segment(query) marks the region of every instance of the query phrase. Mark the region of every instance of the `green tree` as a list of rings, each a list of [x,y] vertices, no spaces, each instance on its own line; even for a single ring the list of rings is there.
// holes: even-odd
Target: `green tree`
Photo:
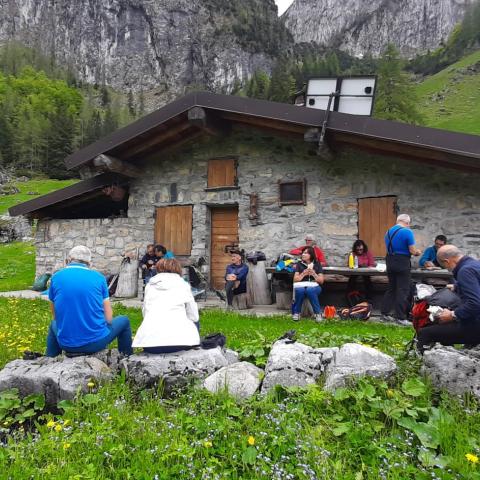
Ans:
[[[272,73],[269,92],[269,100],[286,103],[291,103],[296,90],[296,84],[295,79],[291,73],[291,69],[286,60],[280,60],[277,64]]]
[[[417,107],[417,100],[413,84],[410,78],[403,70],[403,61],[400,59],[398,50],[391,44],[389,44],[379,62],[378,69],[378,77],[377,92],[375,104],[374,115],[377,118],[402,121],[408,123],[417,124],[421,123],[422,119]]]

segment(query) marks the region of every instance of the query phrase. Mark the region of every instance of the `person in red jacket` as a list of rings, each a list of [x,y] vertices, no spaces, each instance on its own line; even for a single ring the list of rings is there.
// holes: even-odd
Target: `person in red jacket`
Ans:
[[[308,233],[305,237],[305,241],[306,245],[290,250],[289,253],[293,255],[301,255],[303,251],[307,247],[313,247],[317,261],[324,267],[327,266],[327,262],[324,253],[316,243],[314,236]]]

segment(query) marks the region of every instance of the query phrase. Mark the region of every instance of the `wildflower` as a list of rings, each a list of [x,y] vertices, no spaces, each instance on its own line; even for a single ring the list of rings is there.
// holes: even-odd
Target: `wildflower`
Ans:
[[[54,420],[49,420],[47,424],[48,429],[49,428],[51,428],[55,427],[56,423]]]
[[[249,436],[247,441],[250,446],[256,445],[255,444],[255,438],[253,436]]]
[[[479,462],[479,457],[477,455],[469,453],[468,452],[465,456],[466,459],[470,462],[476,464]]]
[[[394,397],[394,390],[390,389],[387,389],[386,393],[387,397],[392,398]]]
[[[87,384],[88,389],[89,388],[91,388],[95,387],[95,383],[93,381],[89,381]]]
[[[63,426],[65,427],[69,425],[70,425],[71,421],[68,419],[64,421]]]
[[[213,445],[211,441],[205,441],[203,445],[204,445],[205,448],[211,448]]]
[[[54,427],[55,431],[58,432],[62,431],[62,427],[63,428],[60,424],[56,424]]]
[[[66,450],[70,448],[71,446],[71,444],[69,443],[64,443],[63,445],[63,449]]]

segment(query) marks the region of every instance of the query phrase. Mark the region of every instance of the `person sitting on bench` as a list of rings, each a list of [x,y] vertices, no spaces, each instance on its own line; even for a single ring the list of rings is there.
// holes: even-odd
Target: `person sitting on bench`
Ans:
[[[293,283],[294,290],[293,320],[298,322],[304,300],[306,296],[309,300],[315,315],[315,320],[318,322],[322,321],[322,315],[320,309],[319,296],[322,290],[321,286],[324,282],[323,270],[321,264],[317,261],[313,247],[305,247],[302,252],[301,261],[295,265],[294,284]]]
[[[157,354],[162,353],[169,353],[188,349],[200,345],[198,308],[191,291],[190,286],[182,277],[182,267],[176,259],[160,259],[156,265],[157,274],[149,282],[146,287],[143,308],[143,320],[135,336],[133,343],[133,347],[143,347],[145,352]]]
[[[49,291],[49,297],[53,319],[48,330],[46,356],[55,357],[61,354],[62,350],[71,355],[91,354],[105,349],[113,340],[118,339],[118,348],[120,352],[126,355],[132,354],[132,339],[130,323],[127,316],[113,317],[106,280],[102,274],[89,268],[91,263],[91,251],[85,246],[76,246],[70,250],[68,257],[68,265],[54,274],[51,280]]]
[[[238,295],[247,292],[247,284],[246,282],[249,269],[247,265],[243,263],[241,253],[239,250],[231,250],[231,257],[232,263],[227,266],[225,278],[226,282],[225,288],[226,292],[228,309],[232,309],[234,295]]]

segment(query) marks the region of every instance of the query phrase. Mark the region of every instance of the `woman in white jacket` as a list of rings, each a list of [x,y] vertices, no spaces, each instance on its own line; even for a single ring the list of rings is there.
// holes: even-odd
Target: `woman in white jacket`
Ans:
[[[168,353],[191,348],[200,344],[198,307],[192,295],[190,285],[181,277],[181,266],[176,259],[161,259],[156,263],[157,274],[146,284],[143,308],[143,320],[133,340],[133,347],[143,347],[144,351],[150,353]]]

